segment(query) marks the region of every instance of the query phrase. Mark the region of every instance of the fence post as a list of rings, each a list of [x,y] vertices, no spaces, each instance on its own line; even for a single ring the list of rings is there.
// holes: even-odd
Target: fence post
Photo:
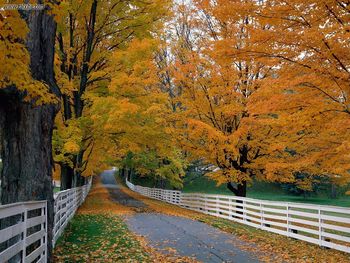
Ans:
[[[242,203],[243,207],[243,220],[246,221],[247,221],[246,205],[246,201],[244,198]]]
[[[46,218],[45,221],[44,225],[43,225],[45,230],[45,234],[42,240],[44,244],[45,248],[44,252],[44,256],[45,260],[43,261],[47,262],[47,255],[48,257],[47,252],[48,254],[47,247],[47,229],[48,219],[47,206],[47,202],[46,202],[44,207],[42,211]],[[53,232],[52,237],[54,237],[54,233]],[[52,245],[54,246],[54,242]]]
[[[322,223],[323,221],[321,215],[321,208],[319,205],[318,209],[319,229],[319,245],[322,246],[323,237],[322,236],[322,231],[323,231],[322,227]]]
[[[219,206],[218,208],[219,204],[219,201],[218,203],[219,199],[217,195],[216,198],[216,214],[220,215],[218,214],[220,214],[219,211]]]
[[[288,202],[286,207],[287,221],[287,236],[290,237],[290,231],[291,233],[290,228],[290,216],[289,211],[290,209],[289,204]]]
[[[208,198],[208,194],[204,194],[203,192],[204,203],[203,208],[204,213],[208,214],[210,213],[210,209],[208,205],[209,202],[210,204],[210,195]]]
[[[24,208],[23,221],[24,226],[23,229],[23,238],[22,255],[22,262],[25,262],[26,252],[26,245],[27,229],[27,208]]]
[[[261,202],[260,204],[260,208],[261,220],[261,227],[263,230],[264,226],[264,209],[263,211],[264,206]]]

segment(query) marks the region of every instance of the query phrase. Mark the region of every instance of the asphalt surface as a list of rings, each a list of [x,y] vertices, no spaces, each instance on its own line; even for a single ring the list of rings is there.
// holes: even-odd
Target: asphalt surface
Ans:
[[[120,188],[114,176],[114,172],[113,170],[109,170],[102,173],[101,174],[101,180],[104,185],[108,190],[113,201],[114,201],[125,206],[132,207],[135,211],[139,212],[143,212],[147,207],[144,203],[128,195],[120,189]]]
[[[131,231],[139,235],[146,237],[150,245],[163,253],[175,253],[180,256],[184,256],[193,257],[202,262],[228,262],[247,263],[260,262],[253,254],[246,251],[241,250],[240,247],[249,245],[237,239],[234,235],[223,232],[218,229],[198,221],[180,217],[151,212],[144,203],[131,197],[120,189],[113,175],[114,171],[106,171],[101,174],[102,182],[108,189],[114,201],[132,208],[139,213],[125,217],[125,221]]]

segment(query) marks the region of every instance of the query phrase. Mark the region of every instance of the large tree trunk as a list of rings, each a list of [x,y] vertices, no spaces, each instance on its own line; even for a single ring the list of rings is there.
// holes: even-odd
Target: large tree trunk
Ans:
[[[233,186],[231,182],[227,183],[227,188],[237,196],[242,197],[246,197],[247,188],[247,184],[246,181],[244,181],[241,183],[236,185],[236,187]]]
[[[227,183],[227,188],[235,194],[236,196],[241,197],[246,197],[246,193],[247,185],[246,181],[244,181],[240,184],[237,184],[235,188],[232,184],[231,182]],[[236,213],[238,214],[242,214],[243,216],[243,211],[241,211],[243,208],[242,203],[244,202],[241,200],[236,200],[236,208],[240,210],[237,210]],[[236,218],[242,219],[243,221],[243,217],[239,217],[233,216]]]
[[[332,199],[336,199],[337,197],[337,187],[336,186],[332,181],[331,186],[331,197]]]
[[[1,173],[1,202],[4,204],[32,200],[47,200],[48,210],[48,224],[47,222],[48,236],[47,240],[48,246],[48,261],[51,262],[52,248],[53,208],[53,202],[52,171],[53,167],[52,150],[52,134],[55,115],[58,109],[57,105],[52,104],[48,105],[36,105],[33,101],[29,102],[24,100],[24,94],[19,93],[14,86],[0,89],[0,128],[2,132],[1,140],[2,150],[1,154],[3,161],[3,169]],[[30,56],[30,69],[34,79],[45,82],[52,93],[59,96],[59,91],[55,83],[53,68],[54,48],[54,42],[56,25],[52,17],[46,14],[45,11],[27,11],[22,13],[23,17],[26,21],[29,28],[29,32],[26,43]]]
[[[83,96],[84,95],[88,85],[89,73],[89,63],[91,62],[91,58],[93,53],[93,45],[95,37],[95,29],[97,10],[98,0],[93,0],[91,4],[90,14],[89,21],[87,28],[87,36],[86,47],[83,56],[83,62],[80,74],[80,83],[79,90],[73,92],[74,102],[74,108],[75,118],[79,118],[83,116],[84,105],[84,101]],[[75,176],[73,186],[80,186],[85,183],[85,179],[82,175],[82,169],[84,165],[84,156],[85,150],[81,150],[76,156],[76,163]]]
[[[1,140],[2,147],[3,167],[1,178],[1,203],[3,204],[33,200],[47,200],[48,210],[48,250],[49,254],[47,258],[51,258],[51,246],[53,222],[53,205],[52,170],[53,164],[51,143],[54,118],[56,111],[54,107],[48,105],[34,107],[27,103],[23,103],[22,100],[12,96],[8,98],[0,95],[0,113],[3,117],[1,128],[3,132]]]
[[[61,184],[60,189],[62,190],[71,189],[72,187],[72,183],[74,175],[74,169],[69,166],[65,164],[61,164],[61,177],[60,175],[61,180]]]

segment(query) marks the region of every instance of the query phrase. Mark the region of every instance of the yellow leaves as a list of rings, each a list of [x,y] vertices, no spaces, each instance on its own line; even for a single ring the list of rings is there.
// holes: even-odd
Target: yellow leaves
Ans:
[[[113,73],[113,77],[110,86],[111,91],[132,98],[145,97],[158,83],[157,71],[153,59],[153,54],[155,50],[155,41],[146,39],[140,40],[134,39],[126,50],[120,50],[113,53],[113,64],[116,69]]]
[[[59,69],[61,61],[58,58],[58,56],[55,56],[55,66],[56,80],[57,84],[59,87],[62,94],[67,95],[71,95],[73,91],[77,91],[77,87],[75,87],[73,81],[70,81],[65,73],[64,73]]]
[[[158,32],[151,31],[160,25],[151,21],[167,12],[161,0],[154,0],[146,4],[139,1],[133,2],[133,8],[121,1],[112,17],[127,13],[135,19],[109,23],[111,18],[101,15],[113,5],[114,1],[100,2],[96,28],[102,28],[97,35],[103,39],[97,45],[88,67],[100,68],[89,73],[89,80],[104,79],[101,83],[92,83],[83,97],[86,103],[85,113],[92,123],[87,130],[93,134],[96,143],[88,169],[119,161],[131,151],[137,156],[132,160],[140,163],[146,155],[149,159],[137,168],[140,174],[169,178],[177,185],[183,173],[184,164],[174,148],[181,147],[191,159],[197,158],[220,168],[210,176],[220,183],[249,181],[252,174],[271,181],[292,182],[294,171],[303,171],[312,174],[329,174],[342,176],[344,182],[349,180],[350,147],[348,139],[350,135],[347,96],[350,92],[347,73],[342,64],[346,67],[350,52],[343,26],[339,25],[317,1],[309,2],[294,0],[290,1],[291,8],[277,2],[270,5],[257,5],[256,1],[233,1],[221,0],[216,4],[206,0],[196,0],[192,6],[180,5],[174,8],[176,14],[164,42],[155,39]],[[64,11],[57,16],[64,39],[69,67],[73,57],[77,59],[77,69],[81,67],[82,55],[79,49],[85,45],[86,33],[83,19],[89,12],[90,1],[63,1],[61,6]],[[58,152],[73,153],[82,146],[79,141],[85,133],[80,125],[68,124],[68,132],[59,134],[57,141]],[[56,74],[62,94],[69,94],[79,86],[61,74]],[[76,23],[75,39],[77,46],[70,47],[68,16],[70,12],[74,14]],[[14,52],[13,69],[21,57],[28,59],[26,52]],[[304,17],[310,20],[310,27],[300,20],[296,23],[288,19],[291,14],[297,18]],[[10,78],[19,83],[27,77],[19,78],[18,73],[10,71],[3,74],[15,74]],[[126,41],[113,51],[105,47],[118,43],[126,37]],[[120,32],[104,38],[101,32],[115,31]],[[297,182],[303,188],[310,188],[310,181]],[[12,28],[8,27],[9,42],[14,40]],[[166,56],[158,58],[157,50],[159,45]],[[64,155],[57,155],[56,159],[64,160]],[[207,18],[202,20],[201,13],[208,14]],[[60,67],[61,61],[56,57],[56,65]],[[128,31],[136,24],[135,33]],[[74,125],[81,134],[72,131]],[[270,19],[262,18],[265,11]],[[339,11],[337,6],[331,6],[332,10]],[[163,94],[164,89],[172,95]],[[317,7],[310,9],[311,3]]]
[[[83,131],[83,127],[82,120],[73,119],[65,122],[63,122],[61,116],[57,115],[55,120],[56,128],[53,133],[53,148],[54,158],[55,162],[59,163],[63,163],[67,164],[72,167],[73,165],[70,156],[76,154],[80,151],[82,147]]]
[[[78,214],[103,214],[107,213],[119,215],[117,214],[129,214],[134,212],[129,207],[117,204],[111,198],[108,191],[101,183],[99,179],[95,178],[95,183],[94,181],[93,187],[90,191],[89,195],[86,200],[78,211]]]
[[[63,151],[68,152],[74,154],[78,153],[80,149],[80,147],[76,142],[72,141],[67,141],[65,144],[64,142]]]
[[[119,100],[119,106],[122,111],[130,113],[135,113],[141,108],[136,104],[132,103],[131,104],[129,99],[123,99]]]
[[[34,80],[31,75],[29,67],[30,57],[25,45],[25,41],[28,30],[25,20],[21,18],[17,10],[2,10],[0,13],[0,60],[5,66],[0,67],[0,88],[6,88],[13,85],[20,91],[24,91],[28,92],[27,101],[35,99],[37,104],[47,103],[51,103],[55,97],[49,93],[47,85],[39,81]]]
[[[132,162],[138,174],[143,175],[167,178],[172,185],[181,186],[180,178],[184,173],[183,169],[184,165],[178,152],[174,151],[173,140],[168,128],[169,124],[167,121],[171,111],[167,106],[167,96],[159,88],[158,70],[154,64],[155,41],[150,39],[134,39],[127,48],[118,50],[113,53],[110,72],[112,77],[107,91],[103,97],[98,94],[88,96],[92,106],[86,112],[93,122],[94,139],[97,145],[94,149],[92,159],[94,164],[101,165],[101,163]],[[133,157],[129,160],[127,159],[131,152]]]

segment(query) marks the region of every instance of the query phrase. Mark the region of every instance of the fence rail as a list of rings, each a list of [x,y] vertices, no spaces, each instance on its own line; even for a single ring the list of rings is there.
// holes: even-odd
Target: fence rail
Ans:
[[[350,253],[350,208],[319,205],[304,204],[261,200],[249,198],[221,195],[194,193],[183,193],[179,191],[166,190],[135,185],[126,180],[127,186],[132,190],[146,196],[210,215],[234,221],[260,229],[319,245],[323,247],[331,248],[345,252]]]
[[[36,201],[34,202],[23,202],[0,206],[0,263],[9,261],[29,263],[34,262],[46,262],[47,258],[47,201]],[[84,186],[63,191],[55,194],[54,211],[53,246],[62,233],[68,222],[73,216],[78,207],[83,203],[91,187],[91,177],[89,182]]]
[[[91,177],[88,183],[84,186],[66,190],[56,193],[54,197],[55,198],[54,209],[54,217],[53,240],[53,246],[55,246],[57,240],[64,230],[69,221],[74,215],[79,206],[83,203],[91,187]]]

